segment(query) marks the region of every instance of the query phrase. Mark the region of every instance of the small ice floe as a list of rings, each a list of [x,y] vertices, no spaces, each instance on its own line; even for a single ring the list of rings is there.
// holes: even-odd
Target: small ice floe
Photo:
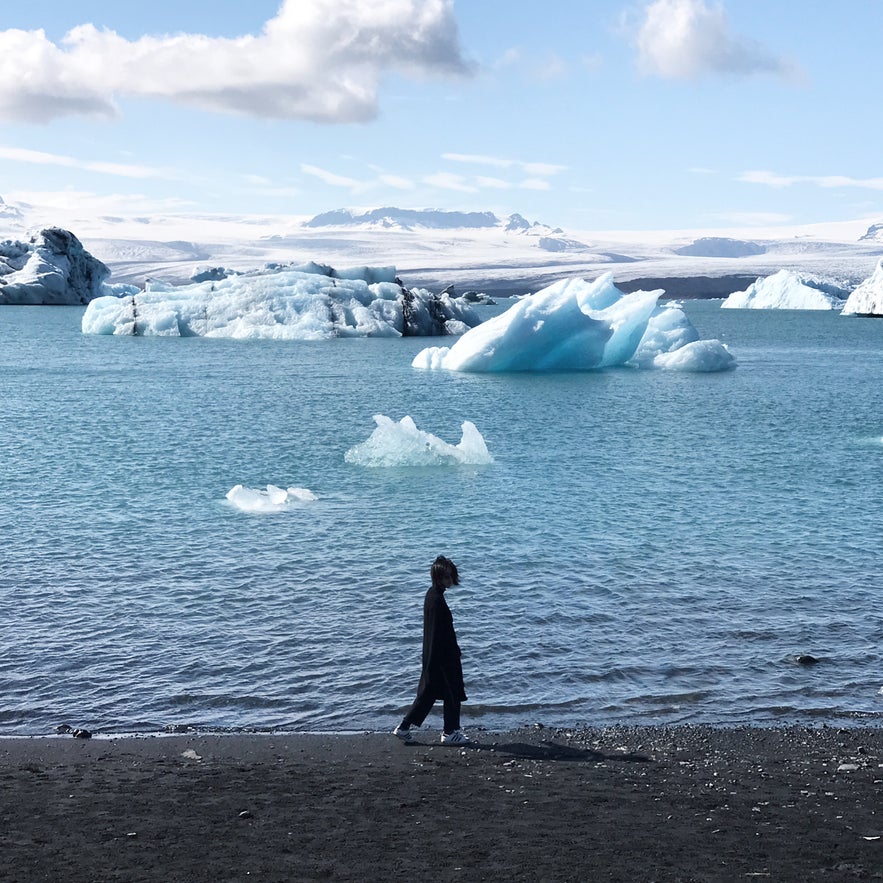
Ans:
[[[371,436],[364,442],[345,452],[346,463],[370,467],[477,465],[488,465],[494,463],[481,434],[473,423],[464,420],[461,427],[462,435],[459,444],[453,445],[427,432],[418,429],[410,416],[406,416],[397,422],[385,415],[375,415],[373,419],[377,425]]]
[[[268,483],[265,490],[248,488],[238,483],[226,495],[226,499],[237,508],[243,511],[253,513],[272,513],[284,511],[295,505],[314,502],[318,499],[315,494],[306,488],[292,487],[285,489]]]

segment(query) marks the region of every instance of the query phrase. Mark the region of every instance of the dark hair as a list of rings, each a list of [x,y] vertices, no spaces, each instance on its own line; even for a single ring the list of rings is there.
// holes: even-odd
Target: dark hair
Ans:
[[[449,576],[453,585],[459,585],[458,569],[454,562],[444,556],[441,555],[436,558],[431,567],[431,573],[432,585],[436,587],[441,587],[442,580],[446,577]]]

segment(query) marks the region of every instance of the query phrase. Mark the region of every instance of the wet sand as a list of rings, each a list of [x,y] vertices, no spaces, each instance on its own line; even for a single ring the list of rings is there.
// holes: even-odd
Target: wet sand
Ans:
[[[383,880],[714,881],[759,880],[786,881],[883,879],[883,732],[876,729],[794,728],[777,729],[680,727],[565,730],[538,727],[505,733],[471,733],[481,741],[468,749],[439,746],[437,730],[419,730],[421,744],[406,746],[388,734],[338,735],[189,735],[81,740],[69,737],[0,740],[0,879],[7,881],[240,881]]]

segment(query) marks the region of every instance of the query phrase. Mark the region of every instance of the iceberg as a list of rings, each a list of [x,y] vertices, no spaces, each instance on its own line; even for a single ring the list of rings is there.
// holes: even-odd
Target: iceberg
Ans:
[[[101,297],[90,302],[82,320],[82,332],[88,334],[152,336],[195,336],[245,339],[322,340],[338,337],[387,337],[461,334],[481,321],[479,316],[469,304],[445,293],[437,294],[421,289],[407,290],[396,276],[395,267],[362,267],[338,271],[326,266],[311,263],[303,266],[271,265],[259,270],[242,273],[217,272],[198,282],[176,286],[161,282],[149,282],[144,292],[120,297]]]
[[[44,229],[29,241],[7,240],[0,242],[0,305],[84,305],[98,297],[129,293],[137,288],[133,286],[111,286],[104,281],[111,275],[109,268],[90,254],[74,234],[60,228],[53,227]]]
[[[722,308],[735,309],[787,309],[810,310],[832,310],[842,308],[847,292],[838,286],[823,281],[813,276],[799,274],[784,269],[764,278],[759,278],[744,291],[734,292],[721,304]]]
[[[581,371],[621,365],[633,367],[696,371],[721,371],[735,367],[736,360],[719,340],[708,340],[679,359],[661,358],[699,340],[699,334],[678,304],[657,304],[662,291],[624,293],[614,286],[612,273],[606,273],[593,282],[578,278],[563,280],[517,301],[509,310],[468,331],[451,347],[428,347],[417,354],[411,365],[416,368],[479,372],[542,371]]]
[[[883,316],[883,259],[880,259],[873,273],[858,286],[849,296],[842,310],[842,315],[871,316]]]
[[[285,489],[268,483],[265,490],[248,488],[238,483],[226,495],[226,499],[237,508],[243,511],[253,513],[267,513],[282,512],[294,505],[313,502],[317,500],[316,495],[306,488],[292,487]]]
[[[411,417],[407,415],[397,422],[385,415],[374,415],[376,428],[366,441],[348,450],[345,454],[346,463],[368,467],[430,466],[470,465],[488,465],[494,462],[488,450],[484,439],[474,424],[465,420],[461,427],[461,441],[455,446],[429,433],[418,429]]]

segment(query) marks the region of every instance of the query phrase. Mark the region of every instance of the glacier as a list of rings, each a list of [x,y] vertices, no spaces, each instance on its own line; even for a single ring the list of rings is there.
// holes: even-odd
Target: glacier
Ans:
[[[370,437],[364,442],[349,449],[344,456],[346,463],[368,467],[490,465],[494,461],[481,434],[472,422],[464,421],[461,426],[461,440],[457,445],[453,445],[425,431],[418,429],[413,419],[407,415],[397,422],[388,416],[378,414],[373,417],[376,427]]]
[[[883,316],[883,259],[880,259],[873,273],[860,284],[849,296],[843,308],[841,315],[872,316]]]
[[[737,360],[719,340],[700,341],[698,333],[678,304],[659,305],[660,291],[624,293],[613,284],[613,273],[606,273],[593,282],[578,278],[559,281],[516,302],[509,310],[468,331],[451,347],[428,347],[417,354],[411,365],[416,368],[477,372],[542,371],[580,371],[622,365],[634,367],[706,372],[734,369]]]
[[[767,277],[759,278],[744,291],[734,292],[721,304],[722,308],[735,309],[789,309],[812,310],[835,310],[841,308],[848,293],[845,289],[812,276],[783,269]]]
[[[81,321],[83,334],[186,337],[192,336],[246,339],[321,340],[339,337],[387,337],[461,334],[480,322],[480,317],[469,304],[444,292],[438,295],[423,289],[406,289],[396,275],[395,267],[361,267],[339,270],[312,262],[298,266],[271,264],[259,270],[240,273],[212,272],[200,281],[177,286],[157,281],[148,282],[144,291],[119,297],[100,297],[90,302]]]

